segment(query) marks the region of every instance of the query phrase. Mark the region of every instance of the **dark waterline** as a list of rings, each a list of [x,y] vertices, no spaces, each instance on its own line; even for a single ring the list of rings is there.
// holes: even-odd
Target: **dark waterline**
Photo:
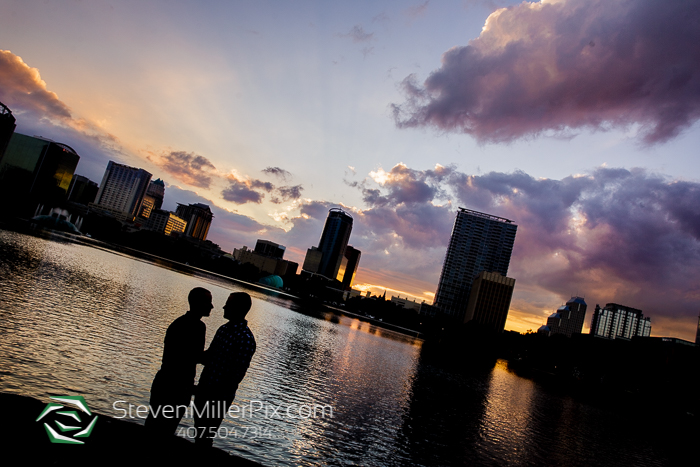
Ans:
[[[255,400],[276,408],[317,404],[333,407],[333,418],[266,417],[258,412],[253,418],[226,420],[222,426],[238,435],[217,441],[218,446],[266,465],[669,465],[679,453],[660,427],[643,418],[643,408],[612,411],[592,406],[513,374],[504,362],[457,371],[422,353],[422,341],[324,310],[307,309],[281,295],[248,289],[255,301],[248,320],[258,342],[258,350],[237,395],[236,404],[244,406]],[[223,320],[220,309],[229,293],[244,286],[200,271],[175,271],[166,261],[148,261],[62,239],[57,241],[0,230],[0,391],[28,395],[45,400],[49,395],[82,394],[96,412],[116,417],[114,401],[147,405],[151,381],[160,364],[163,334],[169,323],[187,309],[186,294],[193,287],[203,285],[212,291],[216,308],[207,322],[207,343]],[[191,419],[184,419],[183,429],[192,425]]]

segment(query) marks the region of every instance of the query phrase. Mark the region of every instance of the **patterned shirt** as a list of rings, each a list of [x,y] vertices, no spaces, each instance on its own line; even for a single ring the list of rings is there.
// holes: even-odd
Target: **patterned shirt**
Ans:
[[[206,391],[229,394],[235,393],[239,383],[244,377],[256,348],[256,343],[253,335],[247,324],[246,320],[235,322],[230,321],[219,328],[206,353],[205,366],[199,381],[199,388]]]

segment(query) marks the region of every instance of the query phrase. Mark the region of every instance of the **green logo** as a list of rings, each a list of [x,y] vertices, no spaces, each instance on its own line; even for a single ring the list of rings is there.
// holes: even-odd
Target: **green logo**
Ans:
[[[48,435],[49,439],[52,443],[73,444],[84,444],[84,441],[75,438],[85,438],[89,437],[98,418],[96,414],[90,421],[87,427],[83,428],[83,421],[78,411],[74,410],[61,410],[67,408],[63,405],[55,403],[49,403],[36,420],[37,422],[45,418],[44,427]],[[62,396],[50,398],[75,407],[88,416],[92,416],[91,412],[82,396]],[[52,420],[59,431],[52,428],[48,422]],[[86,421],[88,418],[83,415]],[[76,433],[72,433],[78,430],[81,430]]]

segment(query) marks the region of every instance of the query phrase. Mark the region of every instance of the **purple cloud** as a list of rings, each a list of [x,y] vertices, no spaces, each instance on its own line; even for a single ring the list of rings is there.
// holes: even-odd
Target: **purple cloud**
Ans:
[[[295,186],[283,186],[277,188],[277,193],[278,197],[276,196],[271,199],[273,203],[279,204],[286,201],[295,200],[301,198],[301,192],[303,191],[303,187],[300,184]]]
[[[195,187],[204,188],[209,188],[212,181],[212,174],[216,171],[216,167],[205,157],[194,153],[190,153],[183,151],[172,151],[159,154],[151,154],[147,158],[158,166],[184,183]]]
[[[379,183],[373,188],[369,182],[355,184],[371,207],[357,215],[352,238],[358,247],[369,252],[362,259],[390,270],[398,266],[387,265],[388,260],[397,263],[396,255],[388,256],[383,263],[379,252],[406,250],[422,258],[427,251],[443,257],[454,219],[456,205],[512,219],[519,225],[509,276],[516,277],[521,291],[540,290],[541,295],[555,294],[565,299],[572,293],[583,293],[591,304],[617,302],[640,308],[656,323],[654,334],[684,335],[692,331],[683,327],[697,320],[697,302],[700,294],[700,183],[674,180],[639,169],[621,169],[599,168],[584,176],[571,176],[559,180],[537,179],[523,172],[470,175],[445,167],[424,171],[413,170],[401,164],[389,171],[374,174]],[[435,270],[422,269],[421,277],[438,275],[441,262],[433,261]]]
[[[279,167],[268,167],[264,169],[261,172],[271,175],[275,176],[285,181],[292,176],[290,172]]]
[[[251,189],[249,185],[244,182],[235,179],[229,180],[229,187],[222,191],[222,199],[238,204],[244,204],[250,202],[260,204],[264,198],[264,194]]]
[[[262,224],[250,217],[218,207],[210,200],[200,196],[191,191],[182,189],[172,185],[167,188],[168,194],[165,199],[164,209],[175,211],[177,203],[189,204],[200,203],[208,205],[215,216],[208,235],[208,239],[218,244],[226,251],[230,252],[235,248],[239,248],[244,245],[254,245],[256,240],[262,236],[277,237],[285,233],[282,229]]]
[[[265,182],[258,180],[254,180],[250,181],[250,187],[258,189],[261,189],[269,193],[270,192],[275,188],[273,184],[269,182]]]
[[[441,68],[432,72],[422,85],[413,74],[404,79],[402,85],[407,100],[401,104],[391,104],[398,127],[432,127],[438,130],[471,134],[480,142],[507,142],[544,133],[569,134],[572,130],[622,128],[638,124],[644,144],[662,143],[673,138],[700,118],[700,7],[694,0],[612,2],[601,0],[569,0],[565,2],[527,3],[496,11],[488,17],[481,35],[465,46],[454,47],[443,55]]]

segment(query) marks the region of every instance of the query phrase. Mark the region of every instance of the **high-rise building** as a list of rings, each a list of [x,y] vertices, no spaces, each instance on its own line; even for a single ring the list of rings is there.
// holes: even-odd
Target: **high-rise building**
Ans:
[[[351,289],[359,263],[361,252],[348,244],[345,250],[337,276],[337,280],[341,281],[345,290]]]
[[[312,273],[318,273],[321,261],[322,256],[322,252],[316,247],[312,247],[307,250],[304,262],[302,268],[305,271]]]
[[[68,190],[80,157],[73,149],[64,144],[55,142],[45,138],[35,137],[14,133],[11,138],[4,155],[0,161],[0,194],[6,199],[11,199],[12,203],[7,203],[6,208],[16,215],[25,216],[34,216],[38,204],[50,207],[57,207],[66,201]]]
[[[183,219],[187,221],[187,227],[184,234],[202,241],[205,241],[213,218],[214,217],[208,205],[199,203],[187,205],[178,203],[176,214]]]
[[[165,189],[165,185],[163,181],[159,178],[151,181],[147,190],[146,195],[152,197],[154,201],[154,209],[161,209],[163,204]]]
[[[342,262],[352,229],[353,219],[348,213],[339,208],[332,208],[330,210],[317,248],[321,255],[317,273],[331,279],[335,279],[337,275]]]
[[[494,272],[481,271],[477,276],[472,285],[469,299],[463,321],[465,323],[472,321],[497,332],[502,332],[505,326],[516,280]]]
[[[286,250],[286,247],[267,240],[258,239],[255,247],[254,251],[258,254],[269,257],[282,259]]]
[[[473,282],[481,271],[494,272],[506,277],[517,228],[511,220],[459,207],[446,254],[435,298],[434,305],[445,315],[463,322]]]
[[[180,233],[184,232],[187,226],[187,222],[174,213],[163,210],[153,210],[150,215],[145,225],[145,229],[162,233],[165,235],[170,235],[173,233]]]
[[[549,316],[546,325],[539,328],[538,332],[549,335],[558,334],[563,334],[570,338],[574,334],[580,334],[583,327],[587,305],[582,297],[574,296],[566,304],[558,308],[556,312]]]
[[[637,336],[646,337],[650,336],[651,328],[650,317],[644,317],[641,310],[613,303],[608,303],[604,308],[600,308],[597,304],[593,315],[590,332],[593,336],[611,339],[621,338],[628,339]]]
[[[152,175],[143,169],[128,166],[109,161],[107,168],[104,175],[94,204],[114,214],[119,218],[133,220],[139,212]]]
[[[68,200],[79,204],[86,205],[94,201],[99,190],[99,185],[95,182],[90,180],[86,177],[79,175],[74,175],[68,190]]]
[[[152,211],[161,209],[164,197],[165,188],[164,183],[160,178],[156,180],[151,180],[145,195],[144,196],[141,207],[139,211],[138,216],[144,219],[148,219]]]
[[[16,127],[16,121],[10,109],[0,102],[0,161],[3,156]]]

